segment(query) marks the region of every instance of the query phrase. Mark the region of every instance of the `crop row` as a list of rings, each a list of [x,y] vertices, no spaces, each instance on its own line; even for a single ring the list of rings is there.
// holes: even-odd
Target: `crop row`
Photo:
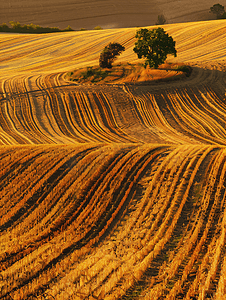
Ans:
[[[18,152],[15,146],[7,154],[8,148],[4,147],[2,151],[3,162],[2,177],[5,181],[1,195],[1,206],[6,208],[2,211],[1,226],[1,264],[3,283],[1,290],[2,296],[15,292],[14,298],[36,293],[42,285],[46,285],[53,280],[52,275],[53,271],[51,265],[53,261],[61,263],[67,253],[79,251],[98,242],[114,223],[118,216],[127,206],[130,198],[134,193],[134,186],[139,178],[158,152],[163,151],[165,147],[154,148],[146,146],[137,146],[131,144],[107,146],[94,144],[87,144],[82,147],[66,146],[22,146]],[[9,165],[8,170],[3,168],[5,160]],[[74,258],[75,262],[81,254],[78,253]],[[13,203],[9,200],[13,196]],[[57,277],[59,272],[55,271]]]
[[[85,88],[65,83],[60,73],[45,76],[16,76],[10,79],[2,81],[1,87],[2,97],[0,108],[1,119],[0,117],[1,144],[67,144],[73,144],[90,142],[125,143],[148,142],[178,144],[190,143],[219,144],[224,145],[226,135],[224,118],[226,110],[222,97],[211,86],[201,85],[194,87],[164,89],[151,93],[149,89],[139,89],[131,87],[101,87]]]
[[[139,289],[139,284],[143,281],[143,290],[140,294],[146,299],[172,299],[181,295],[187,299],[194,297],[201,299],[215,294],[224,296],[224,277],[225,261],[224,257],[225,237],[225,150],[216,146],[202,146],[184,145],[176,147],[160,145],[138,144],[84,144],[84,147],[71,145],[15,146],[1,146],[1,171],[2,187],[0,203],[1,208],[6,207],[1,212],[0,258],[1,262],[1,297],[11,297],[15,299],[25,299],[46,294],[51,295],[56,299],[92,299],[117,299]]]

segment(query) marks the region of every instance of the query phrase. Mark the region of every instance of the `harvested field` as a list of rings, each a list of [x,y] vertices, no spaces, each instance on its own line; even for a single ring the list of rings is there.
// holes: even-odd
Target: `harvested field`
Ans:
[[[176,81],[102,84],[80,84],[65,80],[66,74],[74,69],[97,65],[100,51],[110,42],[118,42],[123,44],[127,50],[116,61],[120,63],[138,63],[133,51],[135,28],[97,31],[59,33],[40,35],[1,34],[0,67],[0,299],[90,299],[157,299],[194,299],[201,300],[208,299],[223,300],[226,296],[225,274],[226,270],[225,230],[226,226],[226,150],[226,101],[225,97],[226,77],[226,26],[224,20],[218,21],[165,25],[165,29],[176,41],[178,57],[167,59],[172,63],[186,63],[194,68],[191,76]]]

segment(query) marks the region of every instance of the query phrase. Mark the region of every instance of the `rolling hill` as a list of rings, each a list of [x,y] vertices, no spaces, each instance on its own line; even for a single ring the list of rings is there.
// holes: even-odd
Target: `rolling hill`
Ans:
[[[226,269],[226,197],[226,121],[225,77],[226,60],[226,24],[223,20],[164,25],[164,29],[176,40],[178,58],[169,57],[168,62],[184,62],[193,67],[191,77],[171,82],[158,83],[81,85],[65,80],[65,74],[77,68],[97,65],[100,51],[110,42],[120,42],[127,50],[119,57],[118,62],[131,63],[139,62],[133,51],[136,28],[108,29],[100,31],[69,32],[40,35],[0,34],[0,250],[0,299],[124,299],[198,299],[224,299],[226,295],[225,273]]]
[[[139,6],[136,0],[130,0],[129,2],[125,0],[107,0],[109,1],[97,0],[93,1],[89,0],[38,0],[11,0],[9,1],[2,1],[0,9],[1,22],[17,21],[23,24],[31,23],[45,26],[65,28],[69,25],[76,30],[83,28],[92,29],[97,26],[101,26],[105,29],[110,28],[145,26],[154,25],[157,21],[159,15],[163,14],[167,20],[167,23],[172,23],[198,21],[202,21],[214,19],[213,15],[209,13],[210,7],[216,3],[211,0],[190,1],[184,0],[139,0]]]

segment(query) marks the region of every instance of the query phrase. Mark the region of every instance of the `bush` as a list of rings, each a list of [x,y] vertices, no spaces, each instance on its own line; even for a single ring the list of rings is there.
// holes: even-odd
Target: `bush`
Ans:
[[[69,24],[65,29],[65,31],[74,31]]]
[[[96,30],[102,30],[103,28],[99,26],[97,26],[93,29]]]
[[[185,73],[186,73],[186,77],[189,77],[191,75],[192,69],[190,66],[183,65],[185,66],[179,66],[174,69],[177,71],[181,71]]]
[[[92,67],[87,67],[87,70],[82,73],[81,76],[82,74],[82,79],[85,80],[89,78],[91,82],[93,82],[101,80],[108,76],[110,74],[106,71],[102,71],[101,68],[92,69],[94,68]]]
[[[58,29],[60,28],[54,27],[42,27],[38,25],[32,24],[33,23],[26,25],[22,25],[18,22],[11,21],[10,23],[11,27],[10,27],[5,23],[4,22],[1,26],[0,24],[0,32],[7,32],[26,33],[43,33],[60,32],[67,31],[71,31],[73,30],[69,25],[66,29],[62,30]]]
[[[158,14],[158,19],[156,23],[156,25],[164,25],[166,22],[166,20],[163,14],[159,15]]]
[[[112,64],[116,57],[117,56],[121,54],[125,49],[125,47],[118,43],[109,43],[104,49],[101,53],[100,56],[99,60],[99,64],[101,68],[112,68]]]
[[[81,78],[86,79],[94,75],[95,73],[95,72],[92,67],[87,67],[87,70],[84,72],[82,74],[83,77]]]
[[[20,23],[18,22],[11,21],[9,22],[13,29],[16,30],[20,31],[21,29],[22,28]]]
[[[0,24],[0,32],[9,32],[10,30],[9,26],[5,23],[4,22],[1,26]]]

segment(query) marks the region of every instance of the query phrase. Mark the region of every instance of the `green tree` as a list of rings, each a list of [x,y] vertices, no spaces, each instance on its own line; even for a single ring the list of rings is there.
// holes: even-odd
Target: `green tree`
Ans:
[[[99,66],[102,68],[112,68],[112,64],[117,56],[121,54],[125,49],[125,47],[118,43],[109,43],[103,50],[100,55],[99,62]]]
[[[133,51],[137,54],[139,59],[146,58],[144,66],[146,68],[148,64],[152,68],[158,68],[158,66],[165,62],[168,54],[173,54],[176,58],[177,52],[175,48],[175,41],[173,41],[173,38],[166,33],[163,28],[159,27],[153,30],[143,29],[139,29],[136,33],[135,37],[139,40],[135,44]]]
[[[211,12],[217,16],[217,19],[223,18],[221,17],[224,16],[225,13],[224,6],[222,6],[222,5],[218,3],[219,4],[215,4],[210,8],[210,12]]]

